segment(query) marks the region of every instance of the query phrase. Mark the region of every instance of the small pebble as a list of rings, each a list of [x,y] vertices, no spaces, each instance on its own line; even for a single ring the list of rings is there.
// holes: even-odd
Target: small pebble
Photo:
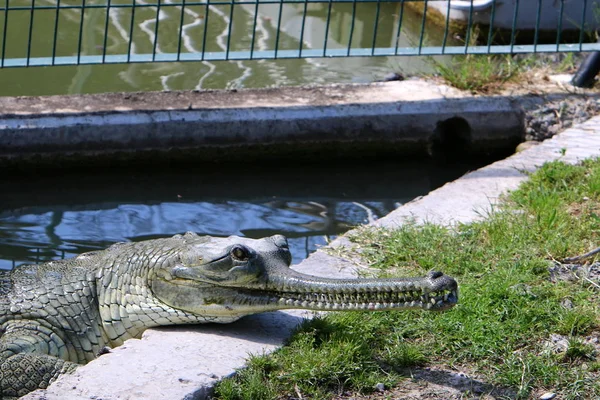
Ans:
[[[572,309],[574,308],[574,304],[573,303],[570,299],[566,298],[561,301],[561,306],[566,309]]]
[[[542,142],[534,141],[525,141],[527,142],[520,143],[516,148],[516,152],[518,153],[526,150],[532,147],[534,147],[540,144]]]
[[[548,392],[546,393],[545,393],[538,399],[543,400],[548,400],[552,399],[556,397],[556,393]]]
[[[405,80],[404,76],[398,73],[393,73],[386,75],[383,79],[383,81],[401,81]]]

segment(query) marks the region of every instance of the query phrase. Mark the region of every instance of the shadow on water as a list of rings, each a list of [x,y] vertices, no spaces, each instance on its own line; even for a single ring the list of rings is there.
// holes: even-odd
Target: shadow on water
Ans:
[[[187,231],[216,236],[239,235],[256,238],[279,233],[289,237],[294,264],[299,262],[319,246],[356,225],[368,222],[385,215],[400,205],[482,165],[473,163],[436,164],[432,162],[413,162],[359,160],[335,165],[275,165],[249,166],[240,163],[226,168],[220,165],[196,166],[152,172],[113,171],[59,174],[55,176],[26,176],[0,177],[0,268],[10,268],[19,264],[51,260],[105,247],[117,241],[134,241],[168,236]]]

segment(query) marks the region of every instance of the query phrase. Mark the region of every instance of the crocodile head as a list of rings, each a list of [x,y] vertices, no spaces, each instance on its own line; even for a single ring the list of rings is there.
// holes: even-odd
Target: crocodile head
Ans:
[[[202,237],[192,233],[173,237],[182,241],[173,262],[162,263],[155,267],[148,283],[154,296],[161,302],[175,309],[223,321],[236,319],[244,315],[271,310],[294,308],[316,310],[388,310],[421,309],[435,311],[446,310],[457,303],[457,284],[455,280],[439,272],[432,271],[426,277],[387,279],[328,279],[303,274],[290,269],[291,256],[286,238],[280,235],[258,240],[236,237],[222,238]]]

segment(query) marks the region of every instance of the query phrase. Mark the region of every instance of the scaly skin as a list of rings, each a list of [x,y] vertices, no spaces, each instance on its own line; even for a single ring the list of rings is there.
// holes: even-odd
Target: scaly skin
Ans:
[[[164,325],[235,321],[245,315],[271,310],[295,308],[318,310],[401,310],[406,309],[445,310],[457,303],[457,284],[453,279],[438,272],[431,272],[424,278],[334,280],[301,274],[289,268],[291,258],[285,237],[279,235],[258,240],[235,237],[215,238],[187,233],[170,238],[112,245],[107,250],[82,254],[72,259],[35,265],[23,265],[14,270],[0,273],[0,398],[7,399],[18,397],[38,388],[45,388],[61,374],[71,372],[79,365],[94,359],[105,346],[115,347],[130,338],[139,337],[146,328]]]

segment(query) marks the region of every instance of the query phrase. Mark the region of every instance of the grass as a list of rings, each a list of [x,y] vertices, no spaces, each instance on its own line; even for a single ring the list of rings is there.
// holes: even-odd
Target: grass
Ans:
[[[529,59],[525,59],[518,61],[511,55],[487,55],[487,54],[475,55],[471,54],[462,56],[454,56],[449,63],[441,63],[431,59],[432,62],[439,76],[448,84],[458,89],[469,91],[473,93],[481,93],[485,94],[492,93],[499,91],[506,82],[516,79],[524,66],[531,61]],[[469,45],[476,45],[481,32],[476,29],[472,29],[468,35]]]
[[[575,73],[581,57],[576,58],[573,53],[563,53],[548,55],[544,54],[508,55],[476,55],[454,56],[450,62],[446,64],[432,60],[433,66],[438,75],[448,84],[459,89],[468,91],[474,94],[488,94],[499,93],[508,86],[507,83],[519,84],[524,82],[535,81],[536,74],[542,76],[550,74]]]
[[[598,335],[600,308],[598,283],[587,280],[551,280],[549,270],[558,260],[588,251],[600,244],[600,160],[592,160],[576,166],[555,162],[546,164],[490,214],[485,221],[449,228],[433,225],[418,226],[408,225],[394,231],[363,229],[354,239],[361,247],[363,257],[384,275],[421,275],[431,269],[441,270],[459,280],[461,294],[459,306],[446,313],[409,312],[331,313],[301,324],[285,347],[268,356],[251,356],[247,367],[217,386],[216,397],[223,399],[329,398],[348,392],[354,395],[371,392],[379,382],[389,387],[402,384],[407,377],[407,369],[429,364],[447,369],[458,368],[469,371],[491,385],[508,389],[509,398],[527,398],[548,390],[558,393],[561,399],[600,398],[600,364],[596,347],[587,338]],[[552,348],[547,344],[556,334],[566,342],[565,348]]]
[[[455,56],[448,64],[436,63],[436,68],[439,74],[446,82],[452,86],[462,90],[466,90],[475,93],[489,93],[497,91],[504,83],[517,77],[521,70],[520,63],[516,61],[509,55],[467,55],[465,56]]]

